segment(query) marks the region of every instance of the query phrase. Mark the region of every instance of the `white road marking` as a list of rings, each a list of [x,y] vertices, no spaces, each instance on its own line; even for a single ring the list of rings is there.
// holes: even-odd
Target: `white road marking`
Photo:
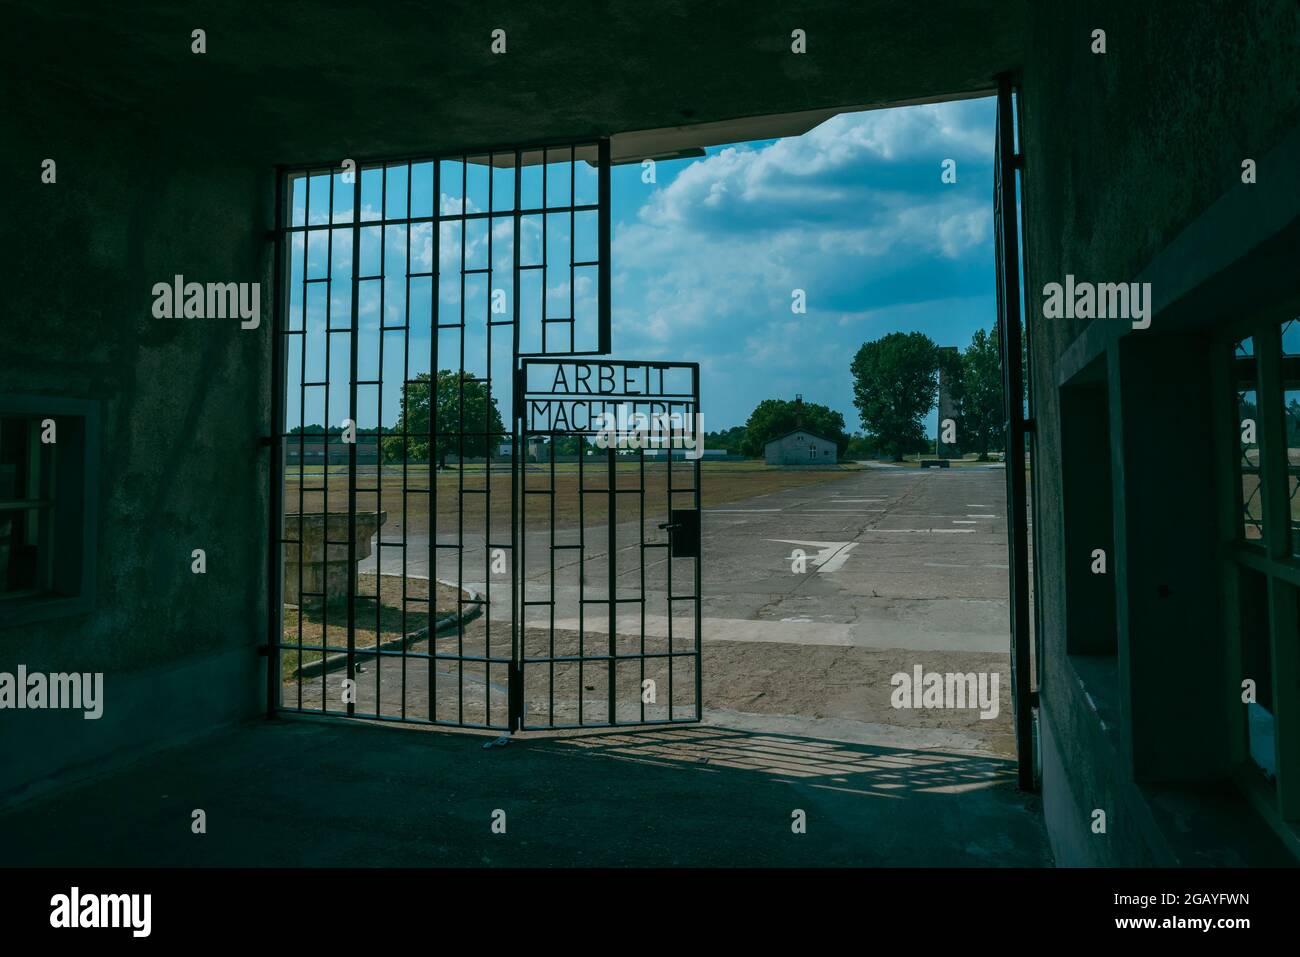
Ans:
[[[840,498],[836,500],[845,503],[857,503],[880,502],[888,500],[884,498]]]
[[[977,524],[973,521],[969,520],[954,519],[952,520],[953,524],[959,524],[972,525]]]
[[[932,520],[937,519],[948,519],[961,518],[962,514],[940,514],[918,513],[894,512],[892,517],[897,518],[913,518],[928,519]]]
[[[984,514],[972,513],[968,513],[967,518],[980,519],[984,519],[993,520],[996,516]]]
[[[966,503],[964,507],[992,508],[992,506],[987,505],[979,504]]]
[[[705,641],[765,642],[846,647],[861,643],[853,641],[851,624],[793,620],[756,620],[715,618],[705,617],[704,622]],[[673,628],[678,651],[694,648],[693,619],[675,618]],[[645,636],[667,638],[668,622],[667,617],[647,615],[645,621]],[[630,616],[619,616],[615,626],[619,634],[640,636],[640,615],[634,619]],[[583,621],[585,634],[608,634],[608,617],[588,616]],[[555,629],[578,631],[578,621],[576,617],[556,618]],[[1005,637],[999,635],[999,641],[1005,643]],[[683,635],[683,625],[690,630]]]
[[[741,509],[726,509],[710,508],[703,511],[710,513],[720,512],[723,513],[765,513],[780,512],[784,510],[780,508]]]
[[[864,530],[864,534],[869,533],[919,533],[926,534],[957,533],[974,533],[975,529],[952,529],[948,528],[944,529],[938,528],[916,529],[885,529],[874,528]]]
[[[818,568],[819,572],[832,572],[838,570],[847,559],[849,552],[858,544],[854,542],[833,542],[790,540],[765,540],[767,541],[818,548],[818,554],[812,561],[813,566]]]
[[[859,514],[864,513],[884,513],[886,509],[878,509],[874,508],[862,509],[846,509],[824,508],[810,508],[806,509],[799,509],[797,513],[815,513],[830,512]]]

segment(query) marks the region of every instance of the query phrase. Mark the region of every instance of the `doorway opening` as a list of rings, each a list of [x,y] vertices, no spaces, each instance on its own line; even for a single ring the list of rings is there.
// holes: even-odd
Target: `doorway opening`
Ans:
[[[989,192],[990,179],[1021,170],[1013,130],[1002,135],[1001,97],[838,115],[798,136],[730,144],[614,165],[609,141],[528,148],[341,169],[285,172],[281,320],[281,536],[273,558],[279,655],[270,690],[272,708],[512,732],[692,722],[907,748],[916,753],[987,755],[980,787],[1016,779],[1031,786],[1028,548],[1026,405],[1002,397],[1025,394],[1020,257],[1018,179]],[[694,422],[665,447],[625,442],[634,413]],[[1009,383],[1004,355],[1020,357]]]

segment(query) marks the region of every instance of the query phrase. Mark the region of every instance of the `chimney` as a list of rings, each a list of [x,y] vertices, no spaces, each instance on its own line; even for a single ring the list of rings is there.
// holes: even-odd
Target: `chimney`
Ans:
[[[803,423],[802,419],[803,399],[802,394],[797,394],[794,401],[795,413],[795,422],[796,428],[802,428]]]

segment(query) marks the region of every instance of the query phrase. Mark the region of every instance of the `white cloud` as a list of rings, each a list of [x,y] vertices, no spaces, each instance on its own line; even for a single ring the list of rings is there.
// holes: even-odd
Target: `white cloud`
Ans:
[[[992,110],[987,100],[839,116],[803,136],[757,147],[733,146],[692,163],[647,197],[633,220],[618,223],[614,238],[614,343],[620,355],[700,362],[715,366],[714,388],[745,393],[721,402],[723,419],[742,418],[757,400],[788,384],[815,393],[810,379],[831,376],[847,420],[856,421],[845,397],[848,361],[861,342],[893,330],[867,316],[936,320],[958,303],[971,314],[953,319],[972,329],[989,323],[977,306],[992,291],[991,204]],[[940,183],[941,163],[949,157],[958,160],[958,185]],[[807,290],[808,314],[791,314],[791,289]],[[934,338],[956,341],[956,333],[940,328]],[[918,307],[914,314],[899,313],[911,303]]]

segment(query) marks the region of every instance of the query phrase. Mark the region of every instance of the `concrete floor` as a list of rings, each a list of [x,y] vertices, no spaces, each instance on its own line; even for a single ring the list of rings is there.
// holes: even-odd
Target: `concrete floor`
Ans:
[[[819,737],[784,720],[747,718],[726,725],[515,740],[505,747],[482,748],[488,738],[468,733],[306,718],[260,721],[159,756],[0,816],[0,846],[7,866],[512,866],[815,866],[1044,865],[1050,863],[1037,800],[1015,790],[1013,763],[995,757],[852,743],[830,723]],[[192,810],[206,811],[207,834],[191,834]],[[806,834],[791,832],[793,811],[806,812]],[[506,811],[506,834],[491,832],[496,809]]]
[[[708,640],[738,640],[1005,653],[1008,646],[1005,483],[1002,467],[923,470],[879,466],[826,483],[776,492],[703,510],[704,610]],[[578,590],[564,570],[578,561],[574,552],[557,558],[557,626],[576,624]],[[463,585],[485,592],[487,559],[481,537],[466,531]],[[620,577],[630,584],[639,571],[634,555],[639,541],[635,523],[621,522],[617,532]],[[604,527],[589,527],[585,571],[588,581],[600,582],[605,574]],[[410,534],[406,543],[406,573],[413,578],[429,576],[428,534]],[[404,566],[399,529],[384,529],[383,573],[401,574]],[[529,564],[530,597],[545,597],[548,568],[544,547],[537,547]],[[457,581],[456,554],[444,551],[438,558],[437,577]],[[794,575],[789,557],[797,547],[808,555],[807,573]],[[648,574],[647,605],[666,607],[663,593]],[[374,571],[381,549],[376,535],[370,556],[358,565],[362,573]],[[493,618],[509,620],[509,603],[491,608]],[[495,588],[509,585],[509,569],[492,578]],[[587,630],[599,628],[601,619],[593,616]]]

